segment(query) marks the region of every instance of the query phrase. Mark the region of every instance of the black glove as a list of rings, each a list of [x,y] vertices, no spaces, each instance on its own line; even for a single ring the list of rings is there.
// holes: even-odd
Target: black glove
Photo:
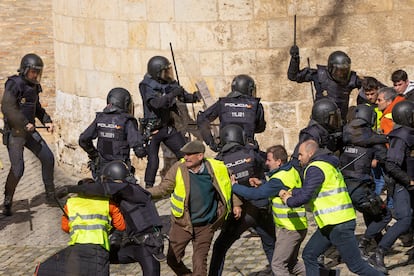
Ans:
[[[137,157],[139,158],[143,158],[147,156],[147,151],[145,147],[140,146],[136,148],[135,152]]]
[[[215,152],[219,152],[221,149],[220,145],[216,143],[213,143],[209,145],[210,149]]]
[[[299,49],[297,45],[293,45],[290,49],[290,54],[292,58],[298,58],[299,56]]]
[[[199,91],[195,91],[193,94],[193,98],[194,102],[197,102],[201,101],[202,97],[200,92]]]
[[[55,193],[56,198],[60,199],[68,195],[69,193],[68,187],[66,186],[62,186],[64,187],[60,187],[56,188]]]
[[[170,93],[175,97],[178,96],[182,96],[184,95],[184,91],[185,91],[183,87],[179,86],[175,87]]]

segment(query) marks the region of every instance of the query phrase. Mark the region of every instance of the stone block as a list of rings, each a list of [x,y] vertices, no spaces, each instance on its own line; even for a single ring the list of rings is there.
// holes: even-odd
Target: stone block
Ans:
[[[140,49],[145,48],[146,42],[147,42],[148,30],[148,24],[145,22],[137,22],[133,21],[135,22],[129,22],[128,25],[128,47],[134,49]]]
[[[289,28],[290,25],[287,18],[284,19],[268,21],[269,42],[269,46],[270,48],[274,48],[287,47],[293,45],[293,28]]]
[[[288,1],[284,0],[255,0],[253,1],[254,7],[254,17],[255,19],[266,20],[270,20],[282,17],[286,17],[287,15],[286,2]]]
[[[128,37],[128,23],[124,21],[114,21],[106,20],[105,23],[105,46],[111,48],[123,49],[128,47],[129,38]]]
[[[88,45],[99,46],[103,46],[105,43],[105,22],[102,20],[90,18],[88,18],[88,20],[84,23],[86,24],[85,29],[86,42],[84,42]]]
[[[187,35],[188,43],[187,47],[193,51],[201,50],[202,51],[206,50],[208,51],[212,49],[223,51],[231,48],[231,27],[229,24],[222,22],[215,23],[208,24],[204,23],[196,23],[186,26],[187,30]]]
[[[256,71],[256,50],[244,50],[242,51],[229,51],[223,53],[223,59],[224,75],[234,75],[243,74],[254,75]]]
[[[252,20],[254,13],[253,4],[254,0],[218,0],[218,5],[219,9],[218,12],[219,16],[219,20],[227,21],[238,20],[242,19],[243,20]]]
[[[193,0],[181,0],[179,1],[174,1],[174,7],[170,10],[175,11],[175,20],[178,22],[206,22],[217,21],[219,16],[218,14],[217,1],[198,1],[194,4]],[[158,2],[157,0],[152,2]],[[160,8],[165,8],[164,6]]]
[[[119,0],[90,0],[86,1],[79,1],[80,9],[80,14],[81,16],[93,19],[111,20],[115,20],[119,18]]]
[[[222,75],[224,72],[222,64],[223,64],[223,57],[222,52],[218,51],[211,51],[209,52],[204,52],[200,53],[200,60],[199,65],[201,72],[201,76],[207,76]]]
[[[173,0],[161,0],[157,1],[146,1],[147,8],[146,12],[147,20],[151,22],[168,22],[174,20],[175,9]],[[180,2],[182,1],[177,1]]]
[[[118,0],[119,4],[119,18],[121,18],[126,21],[143,21],[147,19],[147,5],[145,0]],[[152,2],[156,2],[154,1],[149,1]]]
[[[259,20],[255,21],[239,21],[231,23],[231,34],[232,32],[231,40],[231,44],[233,49],[244,49],[261,48],[265,48],[269,45],[269,41],[267,28],[263,28],[264,23],[266,22]]]

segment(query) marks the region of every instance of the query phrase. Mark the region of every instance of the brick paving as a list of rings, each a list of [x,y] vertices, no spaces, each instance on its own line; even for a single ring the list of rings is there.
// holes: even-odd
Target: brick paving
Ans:
[[[68,235],[60,230],[60,223],[61,209],[45,206],[43,199],[43,186],[40,173],[40,162],[28,151],[25,151],[25,173],[16,190],[13,209],[14,215],[10,217],[5,217],[0,213],[0,275],[33,275],[35,265],[66,246],[69,239]],[[8,75],[15,74],[21,57],[28,52],[36,52],[42,57],[46,65],[43,76],[42,83],[45,92],[42,96],[42,103],[51,114],[54,107],[54,70],[52,16],[51,9],[53,1],[32,1],[0,0],[0,82],[3,83]],[[245,234],[228,252],[223,275],[237,276],[244,275],[269,275],[263,271],[266,265],[266,261],[259,238],[247,238]],[[412,264],[405,265],[407,248],[402,248],[398,240],[392,251],[386,258],[386,264],[390,270],[390,275],[414,275],[414,268]],[[74,184],[83,176],[73,174],[70,168],[56,166],[55,171],[55,183],[58,187],[63,185]],[[126,265],[111,265],[111,275],[141,275],[139,265],[134,264]],[[1,205],[3,200],[4,184],[10,165],[8,161],[6,148],[0,144],[0,158],[4,165],[4,169],[0,171],[0,185]],[[342,264],[338,264],[336,250],[330,249],[326,257],[326,262],[329,266],[341,268],[341,275],[354,275]],[[156,203],[161,216],[168,222],[169,210],[169,200],[163,200]],[[162,275],[174,275],[165,263],[162,263]],[[192,252],[189,246],[184,259],[185,263],[190,264]],[[365,229],[359,216],[356,234],[362,233]],[[53,137],[41,132],[48,141],[50,146],[54,149]],[[315,225],[311,224],[307,238],[314,232]],[[4,86],[0,85],[0,97]]]
[[[25,151],[25,173],[16,190],[13,208],[14,215],[10,217],[0,216],[0,270],[0,275],[28,275],[33,273],[35,265],[66,246],[69,236],[60,229],[60,218],[62,211],[58,208],[49,207],[44,204],[43,196],[44,188],[41,180],[40,169],[40,163],[29,151]],[[223,275],[270,275],[264,272],[266,261],[259,238],[247,238],[247,232],[233,246],[228,252]],[[390,270],[390,275],[414,275],[414,268],[413,264],[405,265],[407,258],[405,254],[408,249],[401,247],[398,240],[392,251],[386,258],[386,264]],[[55,186],[74,184],[85,175],[73,175],[68,168],[55,167]],[[141,275],[139,264],[129,264],[127,265],[111,265],[111,275]],[[7,156],[7,151],[5,147],[0,145],[0,157],[4,165],[4,169],[0,171],[0,178],[2,182],[0,186],[0,195],[4,194],[4,183],[10,165]],[[338,264],[336,251],[331,248],[326,256],[326,262],[328,266],[341,268],[341,275],[352,275],[343,263]],[[169,218],[169,200],[165,199],[156,203],[160,214],[166,223]],[[174,275],[165,263],[162,263],[162,275]],[[189,245],[184,262],[190,265],[192,252]],[[53,150],[53,137],[48,134],[41,132]],[[363,233],[364,227],[359,216],[356,234]],[[315,224],[311,223],[307,239],[312,234],[315,228]]]

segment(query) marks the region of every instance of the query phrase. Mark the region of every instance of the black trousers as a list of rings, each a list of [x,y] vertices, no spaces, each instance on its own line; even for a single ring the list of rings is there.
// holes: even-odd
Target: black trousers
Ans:
[[[46,192],[54,192],[54,155],[44,140],[37,131],[28,134],[24,137],[17,137],[10,135],[7,147],[10,160],[11,166],[6,182],[5,189],[5,196],[13,197],[17,185],[24,173],[24,160],[23,156],[24,148],[28,149],[40,160],[42,168],[42,177]]]
[[[147,187],[153,186],[155,179],[159,166],[159,150],[161,142],[162,142],[176,155],[177,159],[184,157],[180,151],[186,142],[184,136],[173,127],[162,127],[155,135],[151,136],[150,144],[149,144],[147,152],[148,152],[147,161],[148,159],[144,180]]]
[[[123,264],[132,263],[138,262],[140,265],[144,276],[160,276],[160,263],[153,257],[151,253],[146,247],[146,245],[142,244],[138,245],[134,244],[129,244],[124,247],[118,248],[111,246],[110,257],[110,263],[119,263]]]
[[[275,228],[272,215],[268,210],[259,208],[247,203],[244,203],[242,209],[242,216],[237,221],[231,214],[226,222],[215,242],[213,248],[209,271],[209,275],[212,276],[222,275],[226,253],[235,241],[239,239],[242,233],[250,227],[254,227],[261,239],[263,248],[269,263],[271,265],[275,243]]]

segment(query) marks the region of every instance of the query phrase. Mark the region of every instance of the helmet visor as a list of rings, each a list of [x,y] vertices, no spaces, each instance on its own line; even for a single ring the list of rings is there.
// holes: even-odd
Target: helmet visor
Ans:
[[[329,115],[329,120],[328,125],[334,130],[338,130],[342,127],[342,123],[341,114],[339,109],[338,108],[335,112],[331,112]]]
[[[171,83],[175,81],[175,78],[173,70],[171,64],[170,64],[161,70],[160,78],[168,83]]]
[[[350,75],[350,68],[349,64],[339,65],[341,64],[334,64],[332,68],[331,75],[334,80],[341,83],[346,83],[349,81]]]
[[[34,66],[30,67],[27,67],[24,73],[24,76],[26,80],[30,82],[35,84],[39,84],[41,80],[42,74],[42,67],[39,67]]]

